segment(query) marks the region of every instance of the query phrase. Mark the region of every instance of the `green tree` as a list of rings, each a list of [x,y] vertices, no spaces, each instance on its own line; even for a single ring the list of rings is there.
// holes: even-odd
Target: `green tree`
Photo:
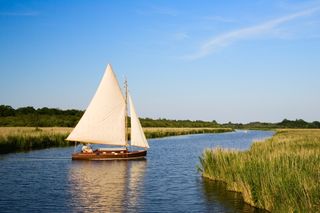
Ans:
[[[13,116],[15,115],[15,111],[11,106],[5,105],[0,105],[0,116],[3,117],[9,116]]]

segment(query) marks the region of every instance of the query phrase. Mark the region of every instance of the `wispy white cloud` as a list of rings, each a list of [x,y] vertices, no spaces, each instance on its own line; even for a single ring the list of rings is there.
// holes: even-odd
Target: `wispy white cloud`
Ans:
[[[36,16],[40,14],[37,12],[0,12],[0,16]]]
[[[237,30],[222,34],[218,36],[213,37],[199,47],[199,50],[192,54],[182,57],[185,59],[193,60],[201,58],[206,56],[217,50],[227,46],[237,41],[250,38],[262,36],[273,31],[277,27],[281,25],[291,21],[298,18],[314,14],[320,10],[320,6],[315,8],[309,9],[298,12],[278,18],[270,20],[266,22],[258,24],[254,26],[242,28]]]

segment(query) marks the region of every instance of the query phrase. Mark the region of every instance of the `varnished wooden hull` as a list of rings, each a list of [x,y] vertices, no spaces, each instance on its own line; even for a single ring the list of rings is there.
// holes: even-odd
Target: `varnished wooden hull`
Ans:
[[[145,158],[147,152],[146,150],[134,151],[129,151],[123,150],[125,151],[108,151],[98,152],[98,151],[91,153],[76,153],[72,154],[72,160],[129,160]]]

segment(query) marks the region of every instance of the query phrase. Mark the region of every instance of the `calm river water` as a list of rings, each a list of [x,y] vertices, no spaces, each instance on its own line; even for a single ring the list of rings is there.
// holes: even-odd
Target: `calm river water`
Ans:
[[[226,191],[223,184],[203,179],[196,169],[199,162],[198,158],[205,148],[216,147],[239,149],[243,150],[248,149],[252,141],[273,136],[273,132],[263,131],[237,131],[229,133],[215,134],[192,135],[149,140],[150,149],[146,160],[132,161],[71,161],[70,157],[74,148],[54,148],[23,153],[0,155],[0,212],[264,212],[246,205],[241,198],[241,194]]]

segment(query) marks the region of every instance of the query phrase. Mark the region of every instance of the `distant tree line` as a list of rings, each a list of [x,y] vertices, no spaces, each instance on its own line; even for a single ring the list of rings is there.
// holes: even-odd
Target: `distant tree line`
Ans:
[[[36,109],[31,106],[23,107],[15,109],[13,107],[6,105],[0,105],[0,126],[21,126],[44,127],[50,127],[54,126],[61,127],[74,127],[85,111],[73,109],[63,110],[55,108],[49,108],[45,107]],[[285,119],[278,123],[251,122],[247,124],[235,123],[230,122],[224,124],[220,124],[215,121],[204,121],[198,120],[194,121],[188,120],[172,120],[160,118],[159,119],[143,118],[139,118],[143,127],[188,127],[193,128],[198,127],[219,128],[223,127],[237,129],[264,129],[287,128],[320,128],[320,121],[315,121],[310,123],[300,119],[294,120],[294,121]],[[129,126],[130,124],[130,118],[129,120]]]
[[[191,127],[189,128],[205,127],[212,128],[221,127],[221,125],[220,125],[215,121],[214,120],[210,122],[208,121],[204,121],[198,120],[194,121],[188,120],[171,120],[159,118],[159,119],[144,118],[140,118],[141,125],[144,127]]]
[[[47,108],[47,107],[35,109],[35,108],[31,106],[23,107],[15,109],[13,107],[6,105],[0,105],[0,126],[15,126],[50,127],[54,126],[69,127],[74,127],[82,116],[84,111],[72,109],[70,110],[63,110],[55,108]],[[216,121],[209,122],[205,121],[178,120],[158,119],[144,118],[140,118],[141,123],[143,127],[212,127],[221,127]],[[129,127],[130,125],[130,117],[129,119]]]
[[[80,110],[70,109],[72,110],[64,110],[53,108],[49,108],[45,107],[36,109],[31,106],[23,107],[15,109],[10,106],[6,105],[0,105],[0,126],[23,126],[50,127],[54,126],[69,127],[74,127],[82,116],[84,112]]]
[[[267,129],[287,128],[320,128],[320,123],[319,121],[307,122],[301,119],[292,120],[284,119],[284,120],[278,123],[255,122],[251,122],[246,124],[237,123],[233,123],[229,122],[229,123],[222,124],[223,127],[226,127],[236,129],[264,129],[269,130]]]

